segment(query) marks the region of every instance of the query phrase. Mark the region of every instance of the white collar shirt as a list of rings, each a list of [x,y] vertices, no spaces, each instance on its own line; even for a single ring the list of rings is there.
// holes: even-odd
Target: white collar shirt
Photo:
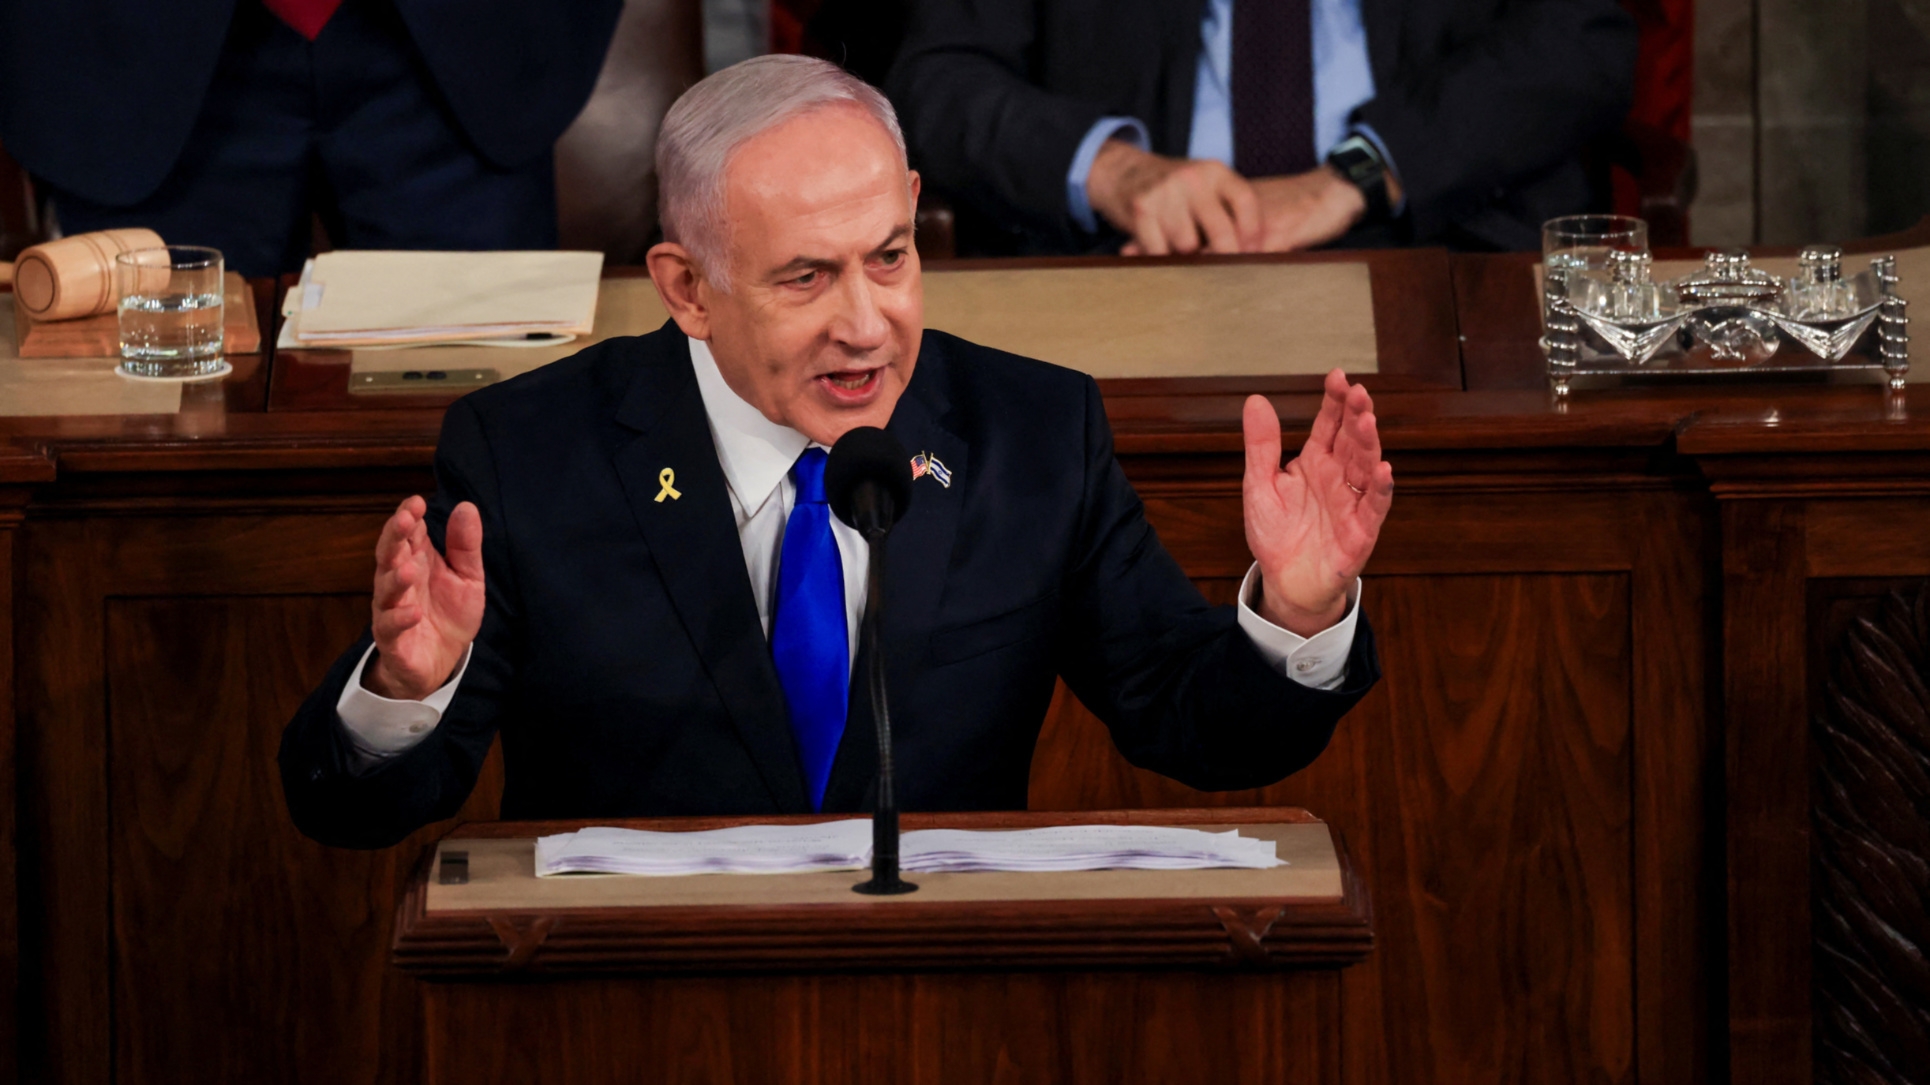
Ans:
[[[690,354],[712,437],[730,492],[731,503],[758,614],[766,635],[770,635],[784,532],[795,501],[796,487],[790,473],[798,457],[810,446],[823,447],[793,428],[772,421],[730,388],[704,341],[690,338]],[[866,578],[869,549],[861,535],[833,515],[830,520],[843,571],[848,660],[855,660],[858,644],[858,625],[866,595]]]

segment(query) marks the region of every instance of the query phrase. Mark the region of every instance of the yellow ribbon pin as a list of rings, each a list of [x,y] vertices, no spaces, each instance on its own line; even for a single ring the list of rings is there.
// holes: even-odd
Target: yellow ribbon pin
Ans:
[[[659,481],[662,488],[653,500],[660,504],[667,497],[673,500],[679,499],[682,495],[674,486],[674,470],[667,467],[659,473]]]

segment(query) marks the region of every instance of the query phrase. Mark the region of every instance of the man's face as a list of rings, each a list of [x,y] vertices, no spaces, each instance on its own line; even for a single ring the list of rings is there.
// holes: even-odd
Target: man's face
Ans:
[[[886,425],[914,370],[922,334],[922,284],[912,233],[917,176],[908,174],[902,157],[885,129],[857,106],[833,105],[794,118],[742,145],[731,160],[726,175],[730,293],[696,284],[708,318],[708,341],[722,374],[733,390],[771,419],[828,446],[853,427]]]

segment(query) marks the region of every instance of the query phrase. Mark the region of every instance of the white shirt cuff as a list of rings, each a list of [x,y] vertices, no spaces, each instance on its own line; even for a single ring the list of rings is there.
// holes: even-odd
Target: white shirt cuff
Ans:
[[[1260,573],[1257,561],[1249,570],[1239,589],[1238,623],[1263,658],[1280,673],[1305,686],[1323,690],[1337,689],[1344,681],[1355,635],[1362,585],[1358,577],[1350,593],[1350,604],[1344,616],[1334,625],[1310,637],[1303,637],[1269,622],[1250,606]]]
[[[1093,125],[1077,148],[1067,176],[1067,190],[1068,210],[1075,223],[1087,234],[1098,232],[1099,224],[1089,201],[1087,190],[1089,175],[1098,153],[1106,141],[1113,138],[1125,139],[1143,151],[1150,147],[1149,134],[1144,124],[1133,117],[1103,117]]]
[[[422,700],[395,700],[378,695],[364,686],[362,680],[365,669],[376,648],[372,644],[353,671],[337,703],[337,714],[350,739],[357,771],[362,771],[405,752],[429,737],[452,701],[473,654],[473,645],[466,649],[454,676],[444,685]]]

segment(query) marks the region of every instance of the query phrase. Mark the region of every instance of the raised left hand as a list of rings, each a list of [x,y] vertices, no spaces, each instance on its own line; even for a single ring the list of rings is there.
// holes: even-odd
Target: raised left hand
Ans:
[[[1348,591],[1367,563],[1393,499],[1392,466],[1383,461],[1370,397],[1364,387],[1349,384],[1343,371],[1335,369],[1326,376],[1323,402],[1298,457],[1281,468],[1282,430],[1278,417],[1264,396],[1249,396],[1242,411],[1247,463],[1242,491],[1245,535],[1263,576],[1255,605],[1262,618],[1302,636],[1311,636],[1336,624],[1346,614]]]

